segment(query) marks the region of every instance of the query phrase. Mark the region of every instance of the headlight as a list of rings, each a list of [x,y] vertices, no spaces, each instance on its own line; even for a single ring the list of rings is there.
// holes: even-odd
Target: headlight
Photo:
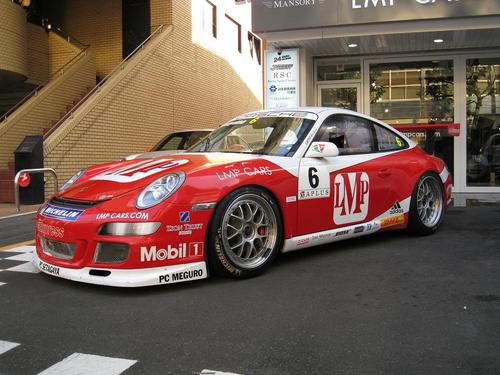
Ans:
[[[151,207],[161,202],[174,193],[182,184],[184,182],[185,176],[183,172],[175,172],[162,177],[158,179],[146,187],[141,193],[137,199],[136,206],[139,209],[143,209]]]
[[[59,191],[60,192],[64,191],[65,190],[75,183],[86,171],[86,169],[83,169],[79,171],[64,184]]]

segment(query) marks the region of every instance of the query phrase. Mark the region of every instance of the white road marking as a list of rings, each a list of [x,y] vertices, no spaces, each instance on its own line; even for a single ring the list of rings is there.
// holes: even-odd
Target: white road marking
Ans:
[[[240,374],[225,372],[220,372],[220,371],[204,369],[198,374],[203,375],[242,375],[244,374]]]
[[[35,246],[30,246],[24,245],[26,246],[22,246],[14,248],[8,250],[4,250],[3,252],[10,253],[31,253],[35,250]]]
[[[88,374],[99,375],[116,375],[120,374],[136,363],[136,360],[132,360],[94,355],[78,353],[75,353],[45,370],[38,375],[84,375]]]
[[[18,253],[10,257],[4,258],[1,260],[10,260],[27,262],[7,269],[0,270],[1,271],[8,271],[30,273],[38,273],[41,271],[35,267],[32,261],[33,259],[33,254],[35,250],[35,246],[22,246],[3,251],[5,253]]]
[[[3,259],[19,261],[30,262],[33,260],[33,254],[31,253],[20,253],[22,254],[15,255],[11,257],[5,258]]]
[[[20,272],[29,273],[40,273],[41,271],[37,268],[35,266],[32,261],[19,265],[3,270],[6,271]]]
[[[0,340],[0,355],[20,345],[21,344],[6,341]]]

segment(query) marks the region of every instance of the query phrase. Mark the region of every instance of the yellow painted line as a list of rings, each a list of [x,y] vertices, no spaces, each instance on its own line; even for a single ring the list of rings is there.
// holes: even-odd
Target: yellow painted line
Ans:
[[[33,240],[28,240],[30,241],[26,241],[10,245],[4,246],[5,247],[0,247],[0,251],[3,251],[12,249],[18,247],[24,246],[35,245],[35,241]]]

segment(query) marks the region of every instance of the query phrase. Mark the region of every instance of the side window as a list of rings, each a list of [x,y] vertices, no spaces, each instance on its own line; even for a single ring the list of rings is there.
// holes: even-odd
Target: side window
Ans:
[[[315,138],[314,141],[332,142],[338,147],[340,155],[358,154],[376,152],[373,126],[370,121],[364,119],[359,117],[348,115],[333,115],[326,119]]]
[[[396,134],[389,130],[379,125],[374,124],[377,140],[378,146],[379,151],[391,151],[396,150],[403,149],[407,147],[407,143],[400,137]]]

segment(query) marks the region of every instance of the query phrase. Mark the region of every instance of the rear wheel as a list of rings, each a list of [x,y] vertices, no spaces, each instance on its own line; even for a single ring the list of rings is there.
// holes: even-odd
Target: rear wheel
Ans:
[[[409,230],[413,233],[419,235],[428,235],[434,233],[438,228],[442,220],[444,209],[444,190],[440,178],[434,173],[430,172],[426,172],[418,180],[413,192],[410,206],[409,221]]]
[[[276,203],[270,195],[264,191],[253,187],[247,187],[235,191],[228,195],[218,206],[214,214],[209,234],[209,247],[208,260],[211,271],[220,275],[238,277],[250,277],[260,274],[270,265],[276,256],[282,244],[282,223],[280,214]]]

